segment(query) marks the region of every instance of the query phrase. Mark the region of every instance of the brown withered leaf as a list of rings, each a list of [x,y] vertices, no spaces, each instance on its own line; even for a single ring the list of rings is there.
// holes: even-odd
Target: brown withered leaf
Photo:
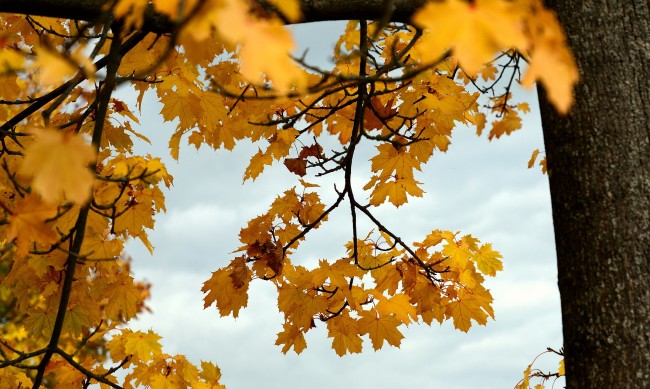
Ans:
[[[285,167],[291,172],[301,177],[305,176],[306,174],[307,161],[305,159],[297,158],[285,158],[284,163]]]
[[[249,270],[246,265],[246,261],[245,257],[241,256],[234,259],[231,263],[232,272],[229,276],[231,279],[235,289],[239,289],[244,286],[247,282],[249,277]]]
[[[301,150],[298,157],[300,159],[305,159],[309,157],[320,157],[322,154],[323,149],[320,145],[316,144],[309,146],[304,146]]]

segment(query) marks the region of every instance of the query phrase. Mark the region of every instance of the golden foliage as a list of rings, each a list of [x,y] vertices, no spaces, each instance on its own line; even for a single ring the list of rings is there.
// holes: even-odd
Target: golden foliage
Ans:
[[[138,239],[153,252],[148,236],[165,204],[162,186],[170,188],[174,180],[158,157],[133,155],[134,140],[149,141],[139,130],[144,92],[150,91],[160,101],[162,118],[176,126],[169,142],[170,154],[178,160],[183,138],[195,147],[232,150],[242,140],[259,145],[242,178],[256,180],[270,164],[282,163],[298,180],[239,232],[240,247],[230,261],[203,283],[205,308],[215,305],[221,315],[237,317],[247,304],[250,283],[266,280],[278,289],[278,308],[285,320],[275,342],[284,351],[302,352],[307,346],[305,334],[323,322],[336,354],[359,353],[368,339],[373,349],[401,345],[403,328],[411,324],[450,321],[462,332],[493,317],[492,296],[483,281],[503,269],[501,254],[470,235],[435,229],[420,241],[408,243],[374,214],[388,202],[397,208],[424,194],[420,174],[435,153],[448,151],[458,124],[475,126],[479,136],[490,121],[489,140],[521,129],[521,115],[531,110],[525,102],[513,103],[510,88],[522,60],[530,62],[523,84],[541,80],[560,112],[570,108],[577,72],[556,17],[536,0],[432,1],[414,15],[413,24],[350,22],[334,49],[335,64],[331,70],[318,70],[290,56],[296,45],[284,22],[301,20],[299,1],[189,0],[120,0],[108,3],[97,23],[4,14],[0,20],[0,205],[3,213],[0,220],[0,314],[0,387],[54,385],[76,387],[95,382],[102,387],[222,388],[220,368],[205,361],[197,368],[182,355],[165,355],[157,333],[130,330],[124,325],[146,309],[149,285],[134,279],[123,247],[126,239]],[[353,231],[339,258],[323,259],[311,268],[292,263],[297,247],[344,203],[348,203]],[[356,148],[371,145],[370,174],[362,189],[352,179]],[[147,13],[159,12],[174,26],[168,35],[143,32]],[[119,84],[127,86],[138,96],[134,107],[111,95]],[[339,174],[332,197],[311,180]],[[374,227],[362,232],[360,218],[366,218]],[[122,23],[101,24],[114,17]],[[536,163],[537,150],[528,165]]]

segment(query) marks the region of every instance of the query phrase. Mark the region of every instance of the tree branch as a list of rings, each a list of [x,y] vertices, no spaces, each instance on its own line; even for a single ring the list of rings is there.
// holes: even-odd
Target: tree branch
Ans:
[[[425,4],[426,0],[396,0],[392,1],[380,0],[300,0],[303,16],[301,23],[324,21],[361,19],[374,20],[383,20],[386,16],[386,5],[392,3],[394,10],[389,21],[398,22],[408,22],[414,11]],[[106,5],[113,0],[0,0],[0,12],[61,18],[94,22],[100,19]],[[158,33],[171,33],[175,24],[164,15],[155,12],[152,5],[146,10],[143,31]]]

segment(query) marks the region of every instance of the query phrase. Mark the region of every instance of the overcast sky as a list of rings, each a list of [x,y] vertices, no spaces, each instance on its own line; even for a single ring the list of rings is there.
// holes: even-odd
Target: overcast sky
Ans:
[[[407,241],[421,239],[434,228],[470,233],[483,242],[489,242],[503,254],[505,270],[486,283],[493,295],[496,319],[485,326],[473,326],[467,335],[454,329],[451,322],[430,326],[414,324],[401,330],[405,336],[400,349],[387,347],[375,353],[367,340],[363,353],[340,358],[334,353],[323,324],[307,333],[308,347],[299,357],[292,352],[284,356],[274,341],[282,326],[282,316],[278,313],[274,286],[260,281],[252,282],[248,308],[241,310],[239,319],[220,318],[216,308],[203,309],[201,286],[213,271],[227,264],[238,246],[237,233],[248,220],[265,211],[276,195],[296,184],[296,176],[277,164],[254,182],[241,183],[246,164],[258,147],[243,142],[232,153],[187,147],[181,150],[179,163],[169,157],[167,142],[175,124],[162,122],[160,107],[151,93],[145,98],[141,123],[143,133],[152,139],[152,145],[137,144],[137,152],[162,157],[174,179],[174,187],[166,193],[167,213],[159,216],[149,238],[156,248],[153,257],[137,241],[127,245],[136,278],[152,282],[151,314],[141,315],[134,327],[153,330],[162,336],[166,353],[185,355],[195,363],[205,359],[219,364],[223,374],[222,383],[231,389],[263,388],[393,388],[498,389],[514,387],[529,362],[547,347],[561,347],[561,321],[549,191],[547,177],[525,166],[534,148],[544,149],[535,93],[518,91],[517,98],[530,103],[532,110],[524,119],[524,129],[497,141],[477,137],[472,129],[457,128],[447,154],[436,153],[419,177],[427,194],[421,199],[414,198],[397,210],[389,204],[378,213],[386,225]],[[305,264],[320,258],[336,259],[344,255],[343,244],[351,238],[347,207],[334,214],[325,226],[309,236],[298,253]],[[318,63],[328,58],[332,46],[317,43],[338,38],[330,25],[297,26],[296,37],[302,48],[310,47],[308,59]],[[363,181],[371,154],[359,156],[357,177]],[[558,359],[547,355],[535,365],[555,372]]]

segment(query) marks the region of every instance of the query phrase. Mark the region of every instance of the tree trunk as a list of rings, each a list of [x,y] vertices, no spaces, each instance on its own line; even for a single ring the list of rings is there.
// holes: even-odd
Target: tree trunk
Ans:
[[[548,5],[557,11],[577,60],[582,77],[576,91],[576,102],[567,117],[559,116],[540,90],[540,101],[549,172],[558,263],[559,288],[561,295],[567,388],[628,389],[650,388],[650,39],[650,6],[647,0],[632,2],[610,0],[588,1],[553,1]]]

